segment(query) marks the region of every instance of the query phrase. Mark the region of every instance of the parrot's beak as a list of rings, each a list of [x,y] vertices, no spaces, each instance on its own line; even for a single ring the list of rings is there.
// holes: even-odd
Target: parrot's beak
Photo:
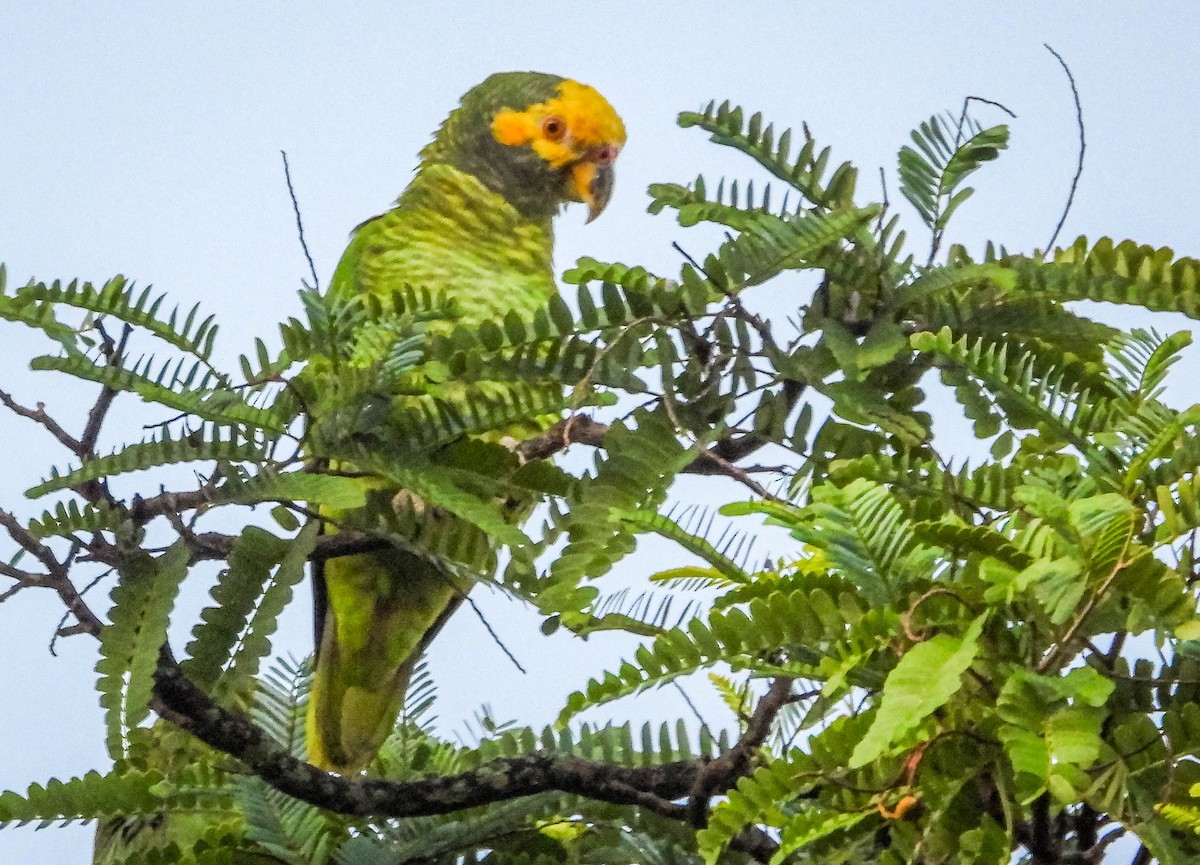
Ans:
[[[580,201],[587,205],[589,223],[599,216],[606,207],[611,197],[615,181],[615,173],[613,165],[618,149],[608,144],[594,150],[576,164],[572,170],[572,180],[575,193]]]

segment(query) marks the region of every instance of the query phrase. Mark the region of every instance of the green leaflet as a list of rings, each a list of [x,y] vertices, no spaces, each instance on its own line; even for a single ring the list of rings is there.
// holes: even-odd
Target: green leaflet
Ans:
[[[851,828],[870,815],[870,811],[849,812],[832,811],[818,807],[806,809],[791,817],[782,825],[780,848],[772,857],[771,865],[778,865],[794,852],[812,843],[833,833]]]
[[[305,741],[305,711],[312,680],[311,662],[298,662],[293,658],[277,658],[258,680],[251,712],[253,720],[292,755],[298,759],[304,759],[306,746]]]
[[[90,460],[82,466],[61,474],[56,469],[52,469],[50,478],[25,492],[28,498],[37,498],[52,492],[71,488],[89,481],[170,464],[218,460],[233,462],[257,462],[265,459],[264,447],[255,439],[247,438],[238,428],[228,429],[224,438],[219,427],[174,440],[165,430],[161,438],[127,446],[110,455]]]
[[[539,606],[550,611],[570,597],[575,608],[564,608],[567,613],[581,613],[590,601],[592,592],[576,591],[583,578],[601,576],[633,548],[632,526],[615,515],[643,508],[655,508],[663,501],[667,487],[693,456],[693,450],[680,443],[673,425],[664,412],[639,411],[633,413],[638,425],[633,428],[621,423],[612,425],[605,438],[606,451],[597,461],[595,473],[579,480],[568,499],[569,515],[563,522],[569,543],[551,566],[548,586],[539,591]],[[567,622],[568,626],[588,623],[584,615],[578,622]]]
[[[996,263],[967,264],[956,266],[950,265],[928,269],[898,290],[889,300],[889,305],[899,310],[925,309],[944,295],[952,295],[964,289],[973,289],[983,285],[991,284],[1002,290],[1016,286],[1016,276],[1012,271]]]
[[[558,719],[560,726],[584,709],[663,684],[722,660],[739,669],[756,669],[760,653],[786,646],[796,662],[816,666],[822,654],[813,647],[843,634],[844,623],[838,613],[838,600],[815,600],[819,591],[794,591],[790,593],[777,592],[750,601],[747,609],[734,608],[711,612],[706,622],[694,618],[684,627],[670,629],[636,650],[633,662],[625,662],[618,671],[589,681],[586,690],[571,694]]]
[[[1178,331],[1164,338],[1155,331],[1147,331],[1139,328],[1126,333],[1120,333],[1111,340],[1109,348],[1114,375],[1122,379],[1127,388],[1136,392],[1139,402],[1158,399],[1162,384],[1170,369],[1180,360],[1180,353],[1193,343],[1190,331]]]
[[[752,502],[727,505],[721,511],[728,515],[759,513],[769,516],[769,522],[788,528],[794,537],[812,548],[823,551],[831,563],[850,576],[873,603],[887,603],[894,590],[929,554],[919,545],[904,510],[895,497],[883,486],[864,480],[855,480],[842,489],[825,484],[813,491],[811,504],[804,508],[776,502]]]
[[[133,283],[127,282],[123,276],[116,276],[97,290],[91,283],[74,281],[65,286],[56,281],[50,285],[35,282],[17,291],[16,298],[20,301],[32,300],[45,305],[61,304],[112,317],[143,328],[174,347],[205,360],[210,357],[217,330],[215,315],[199,318],[199,303],[181,317],[176,306],[164,321],[156,316],[168,296],[164,293],[153,297],[149,285],[135,297]]]
[[[813,265],[816,254],[829,245],[849,236],[878,216],[878,207],[833,212],[827,215],[796,217],[786,221],[762,214],[739,236],[725,242],[717,253],[706,260],[704,270],[706,277],[724,292],[735,293],[744,288],[760,284],[784,271]]]
[[[1104,707],[1113,690],[1113,684],[1086,666],[1062,676],[1041,676],[1020,671],[1006,683],[997,702],[998,714],[1005,723],[999,730],[999,735],[1016,776],[1017,794],[1025,804],[1047,790],[1059,801],[1072,801],[1092,783],[1084,772],[1099,758],[1102,748],[1100,729],[1106,714]]]
[[[279,563],[288,549],[287,543],[261,528],[251,526],[245,528],[237,539],[216,584],[211,591],[214,604],[201,612],[201,622],[192,629],[193,640],[187,646],[188,659],[180,665],[191,682],[206,690],[215,685],[243,634],[269,579],[271,569]]]
[[[553,817],[561,811],[561,795],[550,792],[492,806],[484,815],[439,821],[425,826],[423,831],[413,832],[411,837],[393,844],[367,836],[353,838],[338,849],[335,860],[340,865],[383,865],[444,857],[450,862],[455,854],[470,853],[490,847],[496,838],[529,831],[542,820],[553,827]]]
[[[1104,578],[1127,556],[1136,528],[1137,508],[1122,495],[1114,492],[1075,500],[1068,507],[1068,520],[1079,541],[1080,551],[1083,555],[1093,576],[1097,578]]]
[[[532,381],[503,382],[501,392],[482,395],[470,392],[461,397],[446,399],[425,395],[402,399],[370,399],[357,409],[350,428],[341,433],[378,439],[382,447],[405,452],[428,452],[466,436],[494,432],[532,418],[561,411],[564,405],[562,385],[556,382]]]
[[[970,550],[1000,560],[1014,568],[1026,568],[1034,563],[1033,557],[1016,547],[1005,535],[988,526],[966,525],[956,520],[944,519],[939,521],[925,521],[912,524],[912,531],[923,540],[960,553]]]
[[[560,725],[546,727],[539,731],[526,727],[501,731],[494,738],[481,742],[476,751],[467,756],[467,765],[476,766],[501,757],[509,757],[541,750],[588,759],[639,765],[655,765],[700,756],[715,756],[730,746],[729,731],[724,729],[715,734],[706,725],[692,731],[682,719],[673,724],[661,723],[656,730],[654,724],[647,723],[638,728],[629,723],[596,725],[582,724],[576,730]]]
[[[279,860],[290,865],[324,865],[337,843],[336,838],[341,834],[325,819],[317,808],[273,790],[257,777],[243,776],[236,779],[236,797],[247,823],[246,836]]]
[[[750,578],[748,573],[723,551],[699,535],[691,533],[665,515],[639,510],[612,510],[612,516],[645,531],[652,531],[677,543],[685,549],[703,559],[723,578],[734,583],[747,583]],[[729,543],[723,544],[724,550],[728,550],[734,539],[730,539]],[[668,579],[675,578],[661,573],[659,579]]]
[[[953,697],[962,686],[962,676],[974,661],[979,649],[978,642],[988,614],[983,614],[972,621],[961,638],[941,633],[916,645],[903,655],[896,667],[887,677],[877,713],[871,727],[855,749],[849,763],[850,768],[860,767],[888,752],[894,745],[904,743],[906,735],[923,720]]]
[[[961,182],[984,163],[996,159],[1008,144],[1008,126],[1000,125],[985,130],[972,120],[964,117],[966,128],[956,130],[957,125],[953,117],[944,118],[935,115],[911,133],[916,148],[905,146],[899,152],[900,191],[917,211],[927,226],[936,231],[943,230],[953,213],[974,191],[968,187],[960,188]]]
[[[688,227],[704,222],[715,222],[740,231],[748,229],[759,218],[771,210],[770,193],[770,184],[764,185],[761,202],[756,201],[753,180],[745,185],[744,202],[739,200],[739,186],[737,180],[730,184],[726,198],[724,180],[719,183],[713,199],[707,198],[704,180],[699,176],[691,188],[675,184],[652,184],[648,191],[652,199],[648,209],[650,213],[657,213],[668,207],[676,211],[677,220],[681,226]],[[780,218],[789,214],[779,213]]]
[[[522,549],[531,546],[531,540],[516,526],[505,520],[502,510],[489,502],[485,502],[465,490],[455,482],[460,479],[456,472],[429,463],[415,468],[392,465],[380,466],[381,472],[400,487],[417,495],[429,505],[442,508],[462,520],[475,526],[512,550],[515,555],[521,555]]]
[[[1048,262],[1013,256],[1004,261],[1018,273],[1024,291],[1048,294],[1062,300],[1085,299],[1137,305],[1151,310],[1179,312],[1193,318],[1200,316],[1200,259],[1176,256],[1170,248],[1156,248],[1129,240],[1117,241],[1103,237],[1092,246],[1082,235],[1071,246],[1054,250]]]
[[[284,430],[287,419],[272,411],[257,408],[247,403],[233,390],[226,387],[203,387],[190,391],[181,382],[181,390],[174,389],[176,374],[168,376],[171,370],[169,362],[165,363],[157,377],[121,367],[97,364],[81,354],[72,354],[65,357],[45,356],[34,358],[30,363],[31,369],[58,371],[120,391],[135,393],[148,402],[190,414],[214,423],[242,425],[278,433]],[[184,382],[191,376],[190,372],[183,378]],[[145,371],[149,373],[149,359]]]
[[[1082,771],[1088,768],[1099,758],[1102,747],[1100,732],[1104,717],[1104,710],[1079,707],[1069,707],[1058,710],[1032,727],[1009,725],[1001,728],[999,734],[1017,777],[1018,788],[1022,802],[1027,803],[1048,790],[1058,802],[1072,802],[1089,786],[1089,777]]]
[[[44,785],[32,784],[23,796],[10,790],[0,793],[0,827],[37,822],[37,828],[44,828],[60,821],[66,825],[78,820],[91,820],[108,816],[146,814],[154,813],[162,807],[162,800],[154,791],[163,778],[158,772],[125,771],[102,774],[95,771],[64,781],[52,778]]]
[[[727,844],[747,825],[756,824],[778,827],[787,822],[782,810],[783,804],[796,795],[801,786],[796,779],[802,768],[786,756],[781,759],[772,759],[749,775],[738,780],[736,787],[712,811],[706,827],[696,833],[697,851],[709,865],[715,863]]]
[[[1088,464],[1098,472],[1112,471],[1112,460],[1096,443],[1093,434],[1105,427],[1111,416],[1120,409],[1113,401],[1085,390],[1078,392],[1071,389],[1070,368],[1063,368],[1038,375],[1034,375],[1034,353],[1022,346],[1020,357],[1009,357],[1009,345],[980,338],[972,341],[966,336],[957,340],[947,327],[936,333],[918,333],[911,337],[912,347],[921,352],[934,352],[959,364],[1001,400],[1010,426],[1045,428],[1075,445],[1088,457]]]
[[[73,499],[65,503],[60,502],[56,504],[53,510],[44,512],[42,516],[30,522],[29,530],[35,537],[42,538],[53,536],[69,536],[79,533],[107,531],[115,531],[124,519],[123,515],[115,509],[107,506],[81,505]]]
[[[180,584],[187,572],[190,552],[184,541],[178,541],[157,559],[139,550],[129,554],[125,566],[121,568],[118,582],[111,594],[113,605],[109,613],[110,622],[101,633],[100,658],[96,666],[101,704],[105,709],[109,755],[116,759],[124,754],[129,731],[147,718],[153,685],[153,679],[170,614]]]
[[[7,270],[0,264],[0,319],[17,322],[41,330],[49,337],[58,342],[69,352],[78,351],[79,337],[74,329],[60,322],[55,315],[53,303],[39,302],[29,294],[22,294],[20,289],[15,297],[6,294]]]
[[[956,470],[918,452],[906,449],[895,455],[871,454],[856,458],[836,461],[830,467],[830,478],[841,486],[861,477],[889,486],[898,496],[933,500],[964,499],[981,507],[1003,509],[1012,508],[1013,494],[1023,480],[1025,473],[1018,467],[987,463],[974,469],[966,463]]]
[[[770,172],[793,187],[815,206],[832,208],[852,200],[858,171],[849,163],[843,163],[825,179],[830,153],[829,147],[818,152],[812,139],[808,137],[793,158],[791,145],[792,131],[787,129],[776,138],[773,125],[762,126],[762,114],[755,113],[746,120],[743,110],[726,101],[718,105],[712,101],[702,113],[682,112],[677,121],[684,128],[695,126],[709,132],[714,142],[731,147],[749,155]]]
[[[310,520],[288,544],[286,549],[247,623],[240,640],[232,652],[228,666],[220,681],[221,688],[226,692],[236,692],[257,675],[261,659],[267,657],[271,649],[271,638],[276,629],[278,618],[292,598],[294,587],[304,578],[306,563],[316,543],[320,527],[318,522]]]
[[[299,502],[325,506],[338,510],[351,510],[366,504],[366,493],[362,479],[304,472],[284,472],[263,471],[245,481],[234,475],[226,477],[225,482],[212,494],[212,502],[246,504],[270,501]]]

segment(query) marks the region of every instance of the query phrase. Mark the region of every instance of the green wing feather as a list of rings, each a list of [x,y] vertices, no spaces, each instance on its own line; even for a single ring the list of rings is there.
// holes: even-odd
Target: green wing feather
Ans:
[[[331,559],[316,576],[318,659],[308,711],[309,760],[322,768],[346,773],[362,769],[373,757],[395,723],[413,665],[419,655],[462,600],[468,588],[435,561],[397,550]],[[406,285],[442,291],[455,303],[459,322],[468,325],[500,319],[512,309],[526,316],[545,303],[556,289],[551,262],[552,238],[550,218],[528,219],[475,177],[443,163],[424,166],[392,210],[359,226],[335,273],[330,290],[336,297],[368,292],[378,295],[386,314],[390,293]],[[331,514],[336,520],[354,519],[354,514]]]

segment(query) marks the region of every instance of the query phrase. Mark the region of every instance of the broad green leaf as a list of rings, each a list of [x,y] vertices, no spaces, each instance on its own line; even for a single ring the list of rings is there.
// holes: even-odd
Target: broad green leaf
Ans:
[[[1032,726],[1004,725],[998,733],[1016,773],[1020,800],[1026,804],[1047,791],[1062,804],[1073,803],[1090,785],[1090,780],[1084,770],[1090,768],[1100,756],[1102,745],[1100,732],[1106,713],[1103,709],[1087,707],[1065,707]]]
[[[849,763],[850,768],[857,768],[865,765],[883,754],[934,711],[946,703],[961,688],[963,675],[975,659],[979,649],[978,642],[987,615],[983,614],[972,621],[961,638],[940,634],[911,648],[887,677],[879,707],[872,725],[854,750]]]

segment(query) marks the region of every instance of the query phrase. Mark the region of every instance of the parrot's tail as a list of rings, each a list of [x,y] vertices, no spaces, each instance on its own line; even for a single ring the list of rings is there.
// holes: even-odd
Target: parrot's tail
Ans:
[[[462,592],[454,587],[446,575],[411,557],[401,564],[394,555],[365,554],[329,560],[321,573],[315,573],[316,591],[324,596],[317,609],[322,612],[316,664],[307,713],[306,733],[309,762],[321,769],[346,775],[360,772],[370,763],[395,726],[409,681],[421,653],[462,600]]]
[[[357,773],[368,765],[390,733],[399,715],[416,656],[389,670],[383,670],[373,663],[379,679],[367,685],[355,682],[354,668],[360,665],[355,657],[339,652],[336,640],[328,640],[320,653],[309,698],[306,731],[309,762],[321,769],[346,775]]]

